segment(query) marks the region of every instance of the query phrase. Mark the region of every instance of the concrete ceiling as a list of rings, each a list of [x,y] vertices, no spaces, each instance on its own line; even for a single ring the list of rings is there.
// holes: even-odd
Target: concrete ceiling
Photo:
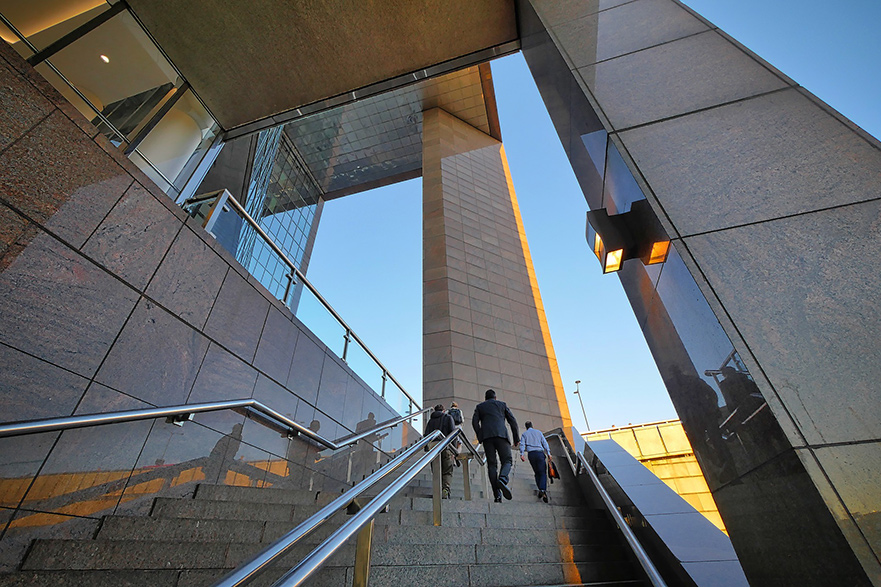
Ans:
[[[262,0],[250,3],[237,0],[128,0],[131,8],[226,130],[234,128],[458,58],[518,40],[513,0]]]

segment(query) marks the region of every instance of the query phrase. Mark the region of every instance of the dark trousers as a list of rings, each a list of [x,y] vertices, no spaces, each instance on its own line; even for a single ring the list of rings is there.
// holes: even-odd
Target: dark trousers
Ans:
[[[534,472],[537,488],[541,491],[547,491],[547,465],[545,451],[538,450],[540,451],[529,451],[527,454],[530,464]]]
[[[498,484],[499,479],[507,483],[513,463],[511,444],[506,438],[496,437],[484,439],[483,444],[487,462],[487,470],[494,497],[499,497],[501,494]],[[501,470],[498,470],[498,462],[501,461]]]

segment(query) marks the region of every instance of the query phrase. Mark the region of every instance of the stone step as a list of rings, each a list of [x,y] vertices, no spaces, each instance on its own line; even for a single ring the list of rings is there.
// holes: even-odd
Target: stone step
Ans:
[[[155,498],[151,517],[176,518],[186,518],[216,520],[262,520],[289,521],[297,517],[304,518],[320,509],[319,505],[294,505],[270,503],[222,501],[168,498]]]
[[[406,567],[394,566],[371,566],[370,585],[374,587],[398,587],[403,584],[412,587],[526,587],[535,585],[564,584],[588,584],[592,581],[607,582],[633,579],[629,563],[587,563],[576,563],[481,564],[475,565],[423,565]]]
[[[320,492],[292,489],[259,488],[221,485],[201,484],[197,487],[194,498],[199,500],[249,502],[254,503],[270,503],[296,505],[326,505],[339,494],[328,494],[324,492]]]
[[[32,571],[61,570],[184,570],[234,568],[265,548],[268,543],[206,543],[171,541],[118,541],[97,539],[89,541],[77,540],[41,540],[34,543],[23,566],[23,570]],[[370,558],[374,567],[409,566],[438,561],[454,566],[466,565],[475,566],[508,563],[514,565],[528,565],[540,563],[560,563],[564,560],[573,560],[580,564],[588,562],[602,563],[625,562],[626,557],[621,549],[614,550],[600,546],[578,545],[573,546],[520,544],[514,548],[502,549],[493,544],[437,544],[392,543],[376,541]],[[316,544],[297,544],[272,566],[290,568],[315,548]],[[326,567],[352,566],[354,560],[354,540],[351,540],[325,562]]]
[[[60,571],[26,571],[5,575],[0,575],[0,582],[6,587],[79,587],[87,585],[91,587],[177,587],[180,573],[176,570],[154,571],[132,570],[124,571],[113,570],[107,571],[78,571],[62,570]]]

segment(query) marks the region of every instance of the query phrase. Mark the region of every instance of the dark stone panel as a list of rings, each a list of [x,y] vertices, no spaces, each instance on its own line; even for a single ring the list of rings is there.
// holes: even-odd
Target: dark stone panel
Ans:
[[[741,474],[789,449],[790,445],[763,395],[770,390],[760,388],[749,373],[681,258],[677,247],[673,247],[661,271],[655,296],[649,309],[643,332],[688,437],[711,489],[733,481]]]
[[[116,507],[122,490],[144,444],[153,422],[146,420],[63,431],[23,501],[21,507],[36,511],[55,512],[88,517],[96,517]],[[145,403],[100,385],[91,385],[75,412],[79,415],[150,407]]]
[[[93,375],[138,299],[137,294],[99,268],[46,234],[40,234],[34,240],[0,276],[0,340],[12,346],[87,377]]]
[[[788,451],[758,469],[741,477],[736,482],[712,492],[750,585],[792,585],[815,586],[841,585],[866,586],[871,584],[795,452]]]
[[[144,289],[170,246],[181,226],[179,221],[146,190],[136,184],[130,187],[82,248],[84,253],[140,290]]]
[[[567,21],[551,28],[559,40],[562,49],[568,54],[573,66],[578,68],[707,30],[707,26],[683,8],[669,0],[638,0],[592,15]]]
[[[319,385],[321,377],[321,370],[324,364],[326,355],[325,350],[302,331],[296,343],[296,347],[289,374],[286,387],[308,403],[315,405],[318,397]]]
[[[881,151],[793,88],[653,124],[621,133],[622,141],[679,233],[684,236],[877,198]]]
[[[60,433],[56,432],[4,438],[0,439],[0,506],[16,508],[28,490],[33,480],[53,446]]]
[[[253,360],[269,309],[269,302],[235,272],[228,271],[222,287],[209,316],[204,332],[250,363]]]
[[[350,377],[345,368],[338,364],[334,356],[326,355],[320,381],[318,399],[315,407],[337,420],[341,420],[345,407],[348,381]]]
[[[6,171],[0,178],[0,192],[4,200],[36,221],[44,223],[47,228],[77,248],[83,243],[131,183],[131,177],[121,168],[108,159],[105,153],[63,114],[56,111],[25,136],[0,155],[0,167]]]
[[[810,445],[881,438],[881,404],[878,400],[878,383],[881,379],[881,318],[881,304],[877,295],[881,265],[878,253],[881,248],[881,201],[876,201],[736,228],[687,239],[689,249],[716,293]]]
[[[54,106],[34,89],[22,76],[8,65],[4,63],[0,65],[0,152],[18,139],[54,110]]]
[[[0,371],[0,408],[4,421],[23,420],[67,416],[71,414],[82,396],[88,384],[88,380],[75,374],[21,352],[5,345],[0,345],[0,364],[4,367]]]
[[[270,308],[253,364],[278,382],[287,382],[300,330],[291,321],[275,308]]]
[[[200,330],[204,326],[228,270],[228,266],[200,239],[186,226],[179,233],[172,246],[150,283],[146,291],[147,295],[151,297]]]
[[[295,421],[298,407],[300,402],[299,398],[261,373],[255,386],[253,398],[279,413]],[[277,455],[288,455],[291,448],[285,435],[281,434],[278,429],[264,426],[257,417],[245,421],[244,436],[245,441]],[[302,456],[289,455],[295,461],[302,462]],[[311,420],[304,423],[307,428]]]
[[[136,514],[148,514],[156,496],[181,497],[193,495],[197,482],[215,483],[220,479],[225,479],[228,472],[236,467],[236,457],[241,445],[241,424],[230,437],[193,422],[187,423],[180,427],[159,420],[152,429],[125,488],[117,513]]]
[[[614,129],[620,129],[709,107],[785,87],[785,82],[713,30],[583,68],[578,71],[596,98],[600,102]]]
[[[201,403],[242,399],[248,399],[252,397],[258,372],[237,357],[226,351],[215,343],[211,343],[186,403]],[[228,410],[195,414],[195,421],[223,433],[230,434],[235,426],[243,423],[243,415]]]
[[[37,235],[38,229],[23,217],[4,205],[0,204],[0,272],[10,265],[17,256],[30,242]]]
[[[356,432],[368,429],[376,425],[375,412],[373,418],[368,418],[366,413],[362,413],[366,397],[373,394],[367,387],[363,385],[354,377],[350,377],[347,382],[346,395],[341,416],[341,423],[348,428]]]
[[[96,381],[155,405],[172,405],[184,403],[190,391],[210,342],[205,337],[150,301],[143,299],[133,313],[96,377]]]

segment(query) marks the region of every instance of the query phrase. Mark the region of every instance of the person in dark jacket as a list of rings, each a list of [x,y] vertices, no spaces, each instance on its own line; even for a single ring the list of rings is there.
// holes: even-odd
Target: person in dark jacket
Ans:
[[[513,444],[518,445],[520,441],[517,422],[510,410],[505,403],[497,400],[495,391],[490,389],[485,392],[485,401],[476,406],[472,420],[472,425],[478,441],[483,444],[487,462],[487,470],[494,497],[494,502],[501,502],[502,495],[508,500],[512,499],[512,494],[508,485],[509,479],[509,474],[513,464],[511,441],[508,436],[505,424],[507,420],[513,434]],[[501,469],[498,470],[498,461],[501,461]]]
[[[445,411],[443,404],[439,404],[434,407],[425,428],[424,435],[428,435],[435,430],[439,430],[443,433],[445,438],[457,430],[452,417]],[[451,484],[454,466],[455,452],[449,445],[441,454],[442,499],[449,499],[451,494]],[[433,473],[437,462],[432,461],[431,465]]]

